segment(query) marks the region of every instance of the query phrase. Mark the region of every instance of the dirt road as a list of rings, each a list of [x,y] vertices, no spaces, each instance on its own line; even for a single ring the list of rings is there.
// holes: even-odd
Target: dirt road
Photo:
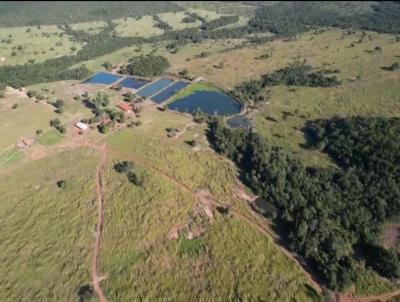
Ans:
[[[96,169],[96,190],[98,206],[98,215],[96,229],[95,239],[95,243],[93,251],[92,268],[92,284],[94,290],[98,296],[100,302],[108,302],[101,288],[100,283],[105,277],[99,277],[98,273],[98,269],[100,249],[101,240],[104,220],[104,198],[102,182],[101,172],[105,163],[107,153],[104,144],[101,148],[95,147],[96,150],[101,153],[102,157],[100,162]]]

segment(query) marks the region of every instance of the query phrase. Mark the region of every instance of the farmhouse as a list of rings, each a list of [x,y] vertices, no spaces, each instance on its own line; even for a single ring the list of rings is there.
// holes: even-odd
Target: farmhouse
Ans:
[[[82,122],[77,122],[75,125],[76,127],[82,130],[86,130],[88,129],[88,125]]]
[[[132,111],[132,108],[130,104],[126,103],[120,103],[116,106],[119,108],[124,111],[128,113]]]

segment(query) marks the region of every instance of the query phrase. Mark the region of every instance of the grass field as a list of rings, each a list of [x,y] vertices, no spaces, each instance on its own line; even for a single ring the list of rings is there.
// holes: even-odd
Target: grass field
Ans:
[[[13,147],[1,153],[0,154],[0,171],[9,167],[23,159],[25,155],[24,154],[21,150],[19,150],[16,148]]]
[[[341,72],[337,75],[346,82],[349,78],[358,77],[363,81],[386,78],[389,73],[380,67],[388,66],[399,59],[396,57],[398,45],[395,41],[395,37],[391,35],[370,33],[372,41],[364,37],[362,44],[356,44],[361,37],[361,32],[342,38],[342,30],[330,30],[320,34],[309,33],[299,36],[297,40],[288,42],[278,40],[260,45],[222,52],[211,53],[205,58],[193,58],[189,61],[183,60],[179,64],[171,66],[171,73],[186,68],[189,72],[207,79],[223,87],[228,88],[244,81],[257,78],[261,75],[283,67],[297,60],[305,60],[314,67],[334,69],[338,68]],[[273,55],[268,59],[255,59],[265,53]],[[212,67],[222,62],[225,64],[220,70]],[[376,46],[380,46],[383,51],[374,51]],[[353,43],[354,47],[349,46]]]
[[[75,54],[84,45],[70,41],[70,37],[64,33],[54,25],[50,25],[46,26],[41,26],[39,30],[36,26],[26,27],[0,28],[0,58],[4,58],[4,62],[0,62],[0,65],[12,65],[28,63],[30,59],[38,62],[65,55]],[[15,55],[11,54],[15,51]]]
[[[190,23],[182,23],[182,19],[186,16],[185,12],[178,12],[174,13],[172,12],[168,12],[170,13],[166,13],[160,14],[158,16],[159,18],[169,24],[172,28],[172,30],[179,30],[187,28],[197,27],[201,25],[201,23],[198,19],[196,22]]]
[[[127,182],[126,176],[116,173],[113,169],[113,164],[120,160],[129,160],[131,156],[138,157],[150,163],[193,189],[208,187],[218,201],[233,204],[237,203],[232,196],[232,189],[235,185],[235,172],[232,166],[207,152],[194,153],[179,144],[167,144],[158,139],[145,136],[136,132],[139,128],[131,131],[123,131],[110,136],[106,141],[108,146],[114,149],[118,148],[118,155],[114,154],[107,170],[107,200],[113,200],[108,204],[101,272],[109,274],[104,284],[106,295],[112,300],[164,300],[185,301],[189,298],[203,300],[256,299],[260,297],[288,301],[297,296],[298,301],[313,301],[312,295],[307,288],[305,278],[301,270],[276,249],[269,240],[260,235],[244,223],[231,218],[216,216],[205,237],[200,239],[201,244],[205,248],[200,250],[198,256],[181,256],[182,247],[178,241],[171,241],[166,238],[167,233],[174,225],[185,222],[195,201],[193,196],[182,190],[166,178],[138,163],[136,169],[144,170],[145,178],[143,189]]]
[[[193,9],[206,12],[211,16],[216,13],[220,15],[224,14],[239,15],[247,17],[251,17],[253,15],[256,8],[255,6],[231,2],[209,1],[179,1],[178,4],[183,7],[184,7],[188,10],[193,10]],[[272,4],[276,1],[270,1],[266,4]]]
[[[51,130],[46,132],[39,137],[38,142],[42,145],[46,146],[50,146],[56,144],[62,140],[63,138],[63,136],[58,132],[54,130]]]
[[[2,230],[0,245],[0,256],[2,263],[0,270],[2,281],[0,285],[0,300],[5,302],[12,301],[79,301],[78,291],[80,287],[90,282],[90,264],[93,239],[92,233],[96,208],[92,201],[94,197],[94,171],[98,158],[84,150],[63,153],[26,164],[11,173],[0,175],[0,193],[2,197],[0,203],[0,226]],[[67,180],[68,185],[64,190],[58,188],[55,182],[61,179]]]
[[[148,37],[162,34],[164,31],[154,26],[155,22],[150,14],[142,17],[138,20],[135,18],[130,17],[121,19],[113,20],[114,23],[117,24],[115,30],[117,34],[124,37],[135,36],[144,37]]]
[[[99,32],[108,25],[103,21],[93,21],[91,22],[85,22],[73,24],[70,25],[73,30],[82,30],[86,32],[94,34]]]
[[[0,152],[11,145],[15,144],[17,140],[24,136],[30,136],[35,135],[36,130],[41,129],[45,129],[49,127],[49,120],[55,117],[56,115],[50,107],[33,101],[29,99],[22,99],[6,98],[1,102],[8,103],[0,107],[0,134],[1,138],[0,145]],[[10,108],[14,104],[18,104],[18,108],[14,109]]]

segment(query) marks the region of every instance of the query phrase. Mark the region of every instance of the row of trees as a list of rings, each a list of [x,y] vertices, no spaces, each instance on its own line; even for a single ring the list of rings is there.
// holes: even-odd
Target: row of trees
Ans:
[[[220,27],[222,27],[231,24],[236,23],[239,21],[239,17],[235,15],[229,16],[231,15],[227,16],[223,16],[217,19],[202,24],[201,29],[204,30],[212,31]]]
[[[231,129],[220,119],[213,119],[209,124],[209,138],[216,151],[229,156],[241,169],[243,178],[252,189],[265,200],[274,204],[280,211],[278,222],[285,226],[286,237],[292,249],[304,256],[332,289],[344,289],[355,280],[355,266],[354,253],[355,247],[364,252],[364,257],[368,264],[386,277],[400,277],[400,256],[379,246],[378,239],[384,220],[399,212],[400,206],[399,178],[400,156],[400,138],[393,138],[399,130],[399,120],[359,119],[344,119],[340,122],[330,121],[312,123],[307,127],[318,144],[322,138],[327,141],[323,150],[336,157],[334,149],[347,155],[340,159],[340,169],[306,168],[290,153],[280,148],[269,146],[259,134],[241,129]],[[347,130],[346,124],[350,126],[351,131]],[[329,134],[322,129],[330,129]]]
[[[153,15],[153,19],[155,22],[155,26],[165,31],[173,30],[172,29],[172,27],[166,22],[161,19],[156,15]]]

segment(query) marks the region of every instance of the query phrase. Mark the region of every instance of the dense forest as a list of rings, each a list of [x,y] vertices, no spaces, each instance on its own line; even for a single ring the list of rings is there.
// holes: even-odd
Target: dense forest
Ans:
[[[394,251],[385,249],[379,244],[378,235],[381,231],[384,221],[400,211],[400,131],[400,119],[368,118],[357,118],[336,119],[310,122],[305,128],[314,139],[312,146],[328,153],[338,162],[339,167],[335,169],[307,168],[292,154],[278,147],[269,146],[259,134],[241,129],[231,129],[220,119],[215,119],[209,123],[209,138],[215,149],[233,160],[241,169],[242,177],[253,190],[264,199],[274,204],[280,211],[276,222],[284,228],[290,248],[299,253],[311,264],[332,289],[345,289],[355,280],[355,262],[354,255],[356,250],[365,260],[367,264],[385,277],[400,277],[400,256]]]
[[[366,30],[371,30],[381,32],[396,33],[400,33],[400,6],[394,2],[384,1],[370,6],[372,11],[361,13],[345,14],[339,10],[340,2],[332,2],[330,7],[326,2],[309,1],[293,1],[291,2],[281,2],[274,5],[266,6],[259,6],[254,17],[249,23],[251,27],[260,31],[269,31],[281,36],[292,37],[313,28],[321,26],[328,26],[344,28],[352,28]],[[337,13],[332,6],[338,6]]]
[[[102,20],[110,20],[124,17],[135,16],[140,16],[150,14],[155,14],[173,11],[180,11],[183,9],[173,2],[165,1],[111,1],[107,2],[103,1],[98,2],[82,1],[22,1],[18,2],[10,1],[0,1],[0,26],[5,26],[9,27],[16,26],[25,26],[51,24],[66,24]]]
[[[165,71],[170,65],[168,61],[165,57],[152,55],[145,55],[147,56],[142,56],[131,58],[128,65],[121,69],[121,72],[139,76],[148,77],[157,76],[162,75]]]

